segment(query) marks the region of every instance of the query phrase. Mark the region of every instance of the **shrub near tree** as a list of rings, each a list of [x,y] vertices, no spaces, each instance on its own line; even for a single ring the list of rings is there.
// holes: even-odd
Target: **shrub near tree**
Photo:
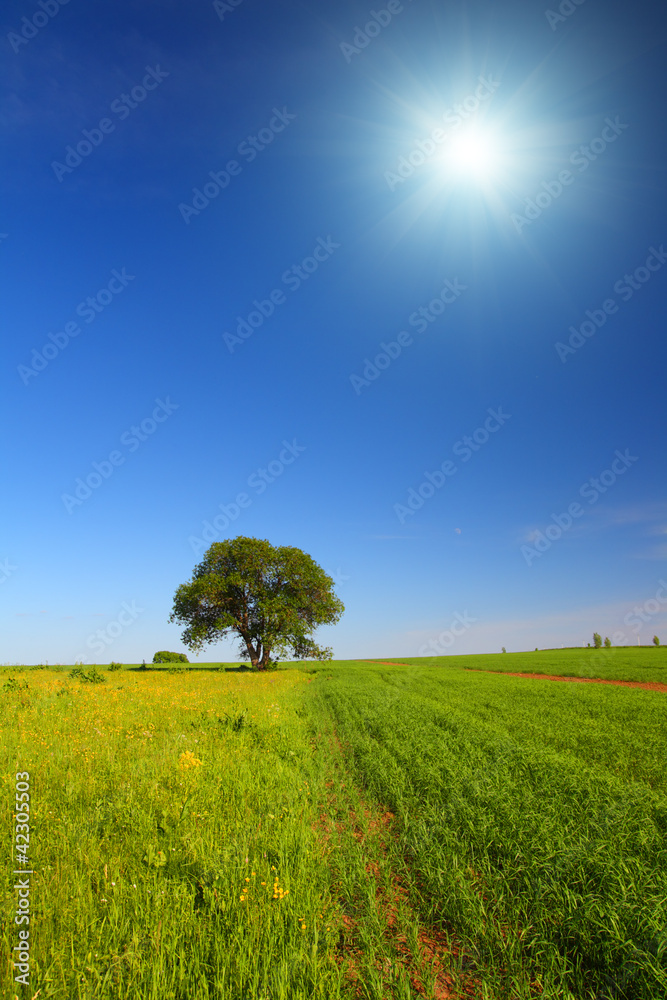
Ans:
[[[276,666],[278,661],[271,656],[291,655],[296,659],[331,659],[332,651],[314,644],[313,632],[318,626],[338,622],[345,608],[333,592],[333,581],[309,555],[294,547],[275,547],[266,540],[240,536],[234,539],[213,543],[195,569],[192,579],[177,589],[170,621],[187,625],[181,639],[188,648],[197,650],[230,634],[240,638],[240,659],[249,660],[255,669],[266,670]]]
[[[610,648],[612,644],[610,639],[608,638],[610,637],[605,637],[604,641],[604,645],[606,648]]]
[[[152,663],[190,663],[186,654],[185,654],[166,651],[159,651],[154,654]]]

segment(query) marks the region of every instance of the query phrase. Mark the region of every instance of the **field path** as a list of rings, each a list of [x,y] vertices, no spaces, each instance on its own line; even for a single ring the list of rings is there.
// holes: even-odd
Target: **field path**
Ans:
[[[354,842],[355,848],[352,854],[363,867],[357,873],[358,883],[344,863],[337,876],[353,888],[351,895],[341,892],[337,901],[343,910],[341,936],[336,955],[336,963],[343,969],[346,981],[360,1000],[364,995],[364,950],[368,948],[363,923],[377,923],[384,946],[371,956],[377,975],[383,982],[382,998],[396,997],[399,979],[403,979],[403,990],[409,982],[410,996],[435,1000],[481,1000],[482,985],[469,974],[453,972],[450,965],[451,959],[457,960],[463,949],[451,937],[434,927],[426,927],[420,920],[411,904],[408,890],[402,878],[392,866],[391,846],[395,816],[390,810],[366,802],[347,771],[343,746],[334,730],[331,736],[330,772],[327,782],[327,802],[322,804],[319,821],[314,828],[320,838],[324,864],[331,864],[330,851],[342,859],[351,857],[345,843]]]
[[[510,672],[500,671],[477,671],[472,668],[463,668],[470,672],[480,672],[491,673],[498,675],[510,676],[534,679],[545,679],[554,681],[604,684],[626,686],[654,691],[667,692],[667,684],[659,682],[643,682],[619,680],[612,680],[596,678],[586,678],[570,676],[560,676],[543,674]]]

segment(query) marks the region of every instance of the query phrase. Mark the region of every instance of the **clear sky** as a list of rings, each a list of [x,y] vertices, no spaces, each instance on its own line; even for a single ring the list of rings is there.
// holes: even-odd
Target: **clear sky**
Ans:
[[[2,12],[2,213],[0,217],[5,355],[2,377],[5,490],[1,549],[2,663],[138,662],[160,649],[186,651],[169,616],[174,595],[211,541],[245,534],[304,549],[335,578],[345,616],[316,636],[340,658],[486,652],[587,643],[595,630],[621,644],[667,637],[667,498],[665,487],[665,295],[667,288],[667,201],[665,197],[665,10],[656,2],[510,0],[337,2],[136,0],[101,3],[8,0]],[[199,660],[235,659],[236,642],[208,647]]]

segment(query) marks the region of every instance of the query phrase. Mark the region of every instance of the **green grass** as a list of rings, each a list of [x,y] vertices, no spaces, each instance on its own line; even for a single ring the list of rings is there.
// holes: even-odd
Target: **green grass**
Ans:
[[[601,679],[667,683],[667,646],[632,646],[595,649],[581,648],[544,650],[502,654],[488,654],[423,658],[384,657],[376,659],[393,660],[417,666],[429,665],[454,669],[469,669],[487,671],[540,673],[558,676],[584,677]]]
[[[318,687],[322,717],[332,717],[360,785],[395,812],[399,823],[397,853],[407,860],[407,871],[424,919],[442,921],[468,944],[486,987],[503,997],[530,997],[530,983],[540,983],[543,997],[624,997],[641,1000],[667,995],[667,728],[665,695],[611,686],[558,684],[433,667],[359,666],[340,669]]]
[[[413,661],[403,668],[342,661],[262,674],[214,669],[218,663],[170,674],[169,668],[114,671],[100,665],[101,684],[70,677],[71,668],[5,668],[0,676],[0,772],[7,855],[10,859],[15,772],[31,773],[31,975],[29,989],[14,983],[10,955],[16,943],[14,877],[6,865],[2,893],[3,997],[126,1000],[299,1000],[309,998],[396,1000],[434,996],[434,974],[419,966],[423,991],[417,991],[403,952],[418,956],[417,937],[427,927],[439,929],[458,951],[449,959],[454,980],[476,979],[476,996],[497,1000],[648,1000],[667,995],[667,721],[667,695],[624,687],[535,681],[478,672],[497,669],[577,674],[570,650]],[[662,649],[618,650],[604,667],[629,679],[654,679],[665,663]],[[408,894],[389,921],[386,903],[398,878]],[[383,834],[376,818],[389,808],[396,818]],[[357,983],[344,972],[352,958]],[[588,670],[600,668],[591,650]]]

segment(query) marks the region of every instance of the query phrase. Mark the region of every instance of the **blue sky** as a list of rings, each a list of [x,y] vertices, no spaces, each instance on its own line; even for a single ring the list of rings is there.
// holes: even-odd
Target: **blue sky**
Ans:
[[[667,634],[667,499],[665,491],[664,305],[667,282],[664,115],[665,17],[657,3],[434,2],[261,4],[258,0],[92,4],[10,0],[2,16],[2,237],[6,362],[3,369],[5,508],[0,566],[4,663],[137,662],[159,649],[186,650],[169,618],[175,589],[188,579],[209,541],[245,534],[304,549],[333,576],[347,611],[338,625],[318,633],[338,658],[489,652],[586,643],[595,630],[629,644]],[[235,659],[235,641],[209,647],[199,660]]]

